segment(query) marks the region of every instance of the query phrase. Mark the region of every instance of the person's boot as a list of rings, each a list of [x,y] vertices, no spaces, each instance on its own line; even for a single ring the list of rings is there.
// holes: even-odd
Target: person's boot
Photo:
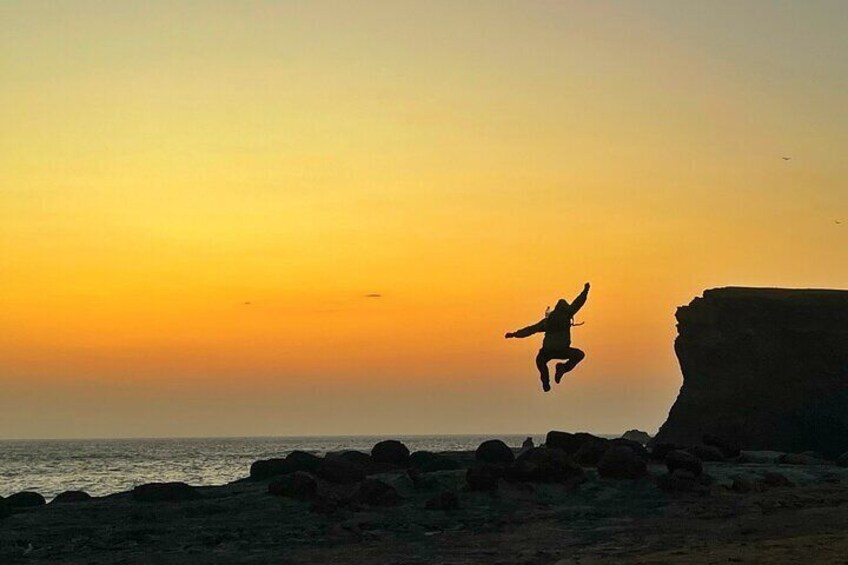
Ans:
[[[570,371],[574,367],[570,363],[570,361],[566,361],[565,363],[557,363],[555,369],[555,381],[558,385],[560,383],[564,374]]]
[[[543,378],[542,383],[542,387],[544,392],[548,392],[552,389],[551,388],[549,380]]]

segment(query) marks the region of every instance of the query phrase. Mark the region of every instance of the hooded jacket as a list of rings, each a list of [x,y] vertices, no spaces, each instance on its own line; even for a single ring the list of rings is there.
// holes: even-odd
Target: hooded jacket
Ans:
[[[538,322],[514,332],[515,337],[522,338],[541,332],[545,334],[542,346],[543,350],[561,350],[568,349],[571,345],[571,327],[573,318],[585,303],[588,295],[588,289],[584,289],[571,304],[561,299],[550,314]]]

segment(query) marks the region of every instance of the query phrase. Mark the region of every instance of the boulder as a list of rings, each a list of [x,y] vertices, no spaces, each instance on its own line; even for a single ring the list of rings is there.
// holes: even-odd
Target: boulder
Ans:
[[[632,429],[634,430],[629,430],[622,435],[621,438],[636,442],[644,446],[650,442],[652,438],[648,433],[637,429]]]
[[[338,458],[362,468],[367,474],[373,466],[373,461],[370,455],[361,451],[349,450],[339,453],[327,454],[326,458]]]
[[[558,431],[549,431],[546,437],[545,447],[551,448],[560,449],[570,456],[578,451],[583,444],[589,441],[596,441],[605,439],[583,432],[573,433]]]
[[[358,465],[341,458],[334,458],[324,458],[315,470],[315,474],[320,478],[329,482],[339,484],[349,484],[358,482],[364,480],[366,475],[362,467]]]
[[[285,461],[285,473],[293,473],[297,471],[301,471],[310,473],[314,473],[323,459],[313,454],[299,450],[295,450],[286,456]]]
[[[326,515],[330,515],[334,514],[346,504],[343,500],[333,493],[319,493],[314,499],[310,507],[310,512]]]
[[[784,475],[777,472],[762,472],[762,480],[764,484],[770,487],[792,487],[796,485]]]
[[[845,452],[836,459],[836,462],[838,466],[843,467],[848,467],[848,452]]]
[[[604,454],[611,445],[610,441],[600,438],[596,440],[587,441],[581,445],[577,452],[573,454],[573,460],[578,464],[582,466],[596,466]]]
[[[395,488],[383,481],[376,479],[365,479],[358,487],[353,496],[355,502],[372,506],[392,506],[401,503],[401,497]]]
[[[11,495],[3,501],[3,505],[11,509],[37,507],[47,504],[44,498],[40,493],[28,491],[23,491]]]
[[[728,459],[734,459],[740,456],[741,452],[741,449],[738,443],[729,440],[713,434],[705,434],[702,438],[702,443],[707,446],[715,447],[719,449],[724,457]]]
[[[828,462],[815,456],[817,454],[797,453],[786,453],[779,457],[778,463],[788,465],[825,465],[829,464]]]
[[[401,467],[408,466],[410,453],[408,448],[402,443],[396,440],[385,440],[378,443],[372,448],[371,455],[372,459],[377,463],[386,464]]]
[[[506,471],[506,478],[511,481],[518,482],[564,483],[582,479],[584,475],[582,468],[578,465],[563,451],[559,449],[541,448],[533,448],[522,453]]]
[[[657,477],[656,481],[659,488],[665,491],[673,493],[692,494],[703,496],[709,494],[712,481],[708,475],[702,474],[697,476],[690,472],[682,469],[678,469],[671,473]]]
[[[409,464],[413,467],[425,473],[440,471],[456,470],[461,468],[461,464],[453,458],[440,454],[434,453],[427,451],[418,451],[411,454],[409,460]]]
[[[201,496],[195,488],[182,482],[165,482],[163,483],[150,483],[137,486],[131,491],[131,495],[134,500],[142,502],[177,502],[195,500]]]
[[[285,464],[284,459],[278,458],[276,459],[262,460],[258,460],[252,463],[250,469],[250,478],[254,480],[263,480],[275,475],[281,474],[285,472]]]
[[[466,480],[469,490],[476,491],[495,491],[498,487],[498,481],[504,476],[504,470],[503,466],[484,463],[476,463],[466,470]]]
[[[654,441],[691,445],[699,442],[707,434],[723,438],[746,450],[773,450],[795,453],[813,450],[833,459],[846,450],[845,439],[848,435],[848,290],[803,290],[744,288],[711,289],[677,311],[678,331],[675,347],[683,375],[683,385],[666,421]]]
[[[459,509],[459,497],[455,492],[449,491],[444,491],[426,501],[424,509],[431,510],[451,511]]]
[[[732,482],[731,489],[732,490],[741,494],[745,494],[755,492],[760,492],[764,490],[765,486],[763,482],[746,477],[735,477]]]
[[[684,447],[673,443],[652,443],[650,454],[650,458],[655,461],[664,462],[668,453],[678,450],[684,450]]]
[[[670,452],[666,455],[665,462],[669,473],[672,474],[677,470],[684,470],[690,473],[694,476],[700,476],[703,471],[703,466],[701,460],[696,456],[688,452],[680,450],[675,450]]]
[[[514,452],[502,441],[497,439],[492,440],[488,440],[480,444],[475,452],[475,460],[486,463],[509,465],[515,460]]]
[[[304,500],[309,500],[315,498],[318,487],[318,483],[314,476],[304,471],[298,471],[291,474],[282,476],[268,484],[268,493],[275,496],[281,496]]]
[[[56,496],[51,502],[51,504],[76,503],[89,501],[93,499],[89,494],[83,491],[65,491]]]
[[[722,451],[718,448],[714,446],[702,445],[695,445],[686,450],[690,453],[702,461],[711,462],[720,462],[725,460],[725,457]]]
[[[636,455],[645,460],[649,459],[650,455],[646,447],[641,443],[623,438],[618,438],[609,440],[611,446],[625,446],[630,448]]]
[[[623,479],[636,479],[645,475],[647,471],[647,465],[645,460],[641,457],[631,448],[625,445],[616,445],[610,447],[601,458],[597,466],[599,475],[604,478]]]

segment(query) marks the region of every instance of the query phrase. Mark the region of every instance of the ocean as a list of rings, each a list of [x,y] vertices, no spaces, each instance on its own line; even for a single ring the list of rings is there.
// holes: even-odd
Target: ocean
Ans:
[[[357,449],[368,452],[376,442],[389,438],[382,436],[339,436],[331,437],[180,438],[158,439],[34,440],[0,440],[0,497],[26,490],[38,492],[49,500],[65,490],[83,490],[96,497],[132,489],[136,485],[151,482],[180,481],[197,486],[220,485],[248,476],[251,463],[258,459],[284,456],[294,450],[310,451],[320,455],[333,451]],[[441,436],[397,436],[411,451],[422,450],[436,451],[473,450],[486,439],[500,439],[517,448],[528,435],[487,436],[465,435],[445,435]],[[544,440],[543,436],[531,435],[537,445]]]

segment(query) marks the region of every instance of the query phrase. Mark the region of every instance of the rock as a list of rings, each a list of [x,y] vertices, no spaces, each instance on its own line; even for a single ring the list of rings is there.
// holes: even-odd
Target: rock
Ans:
[[[51,502],[51,504],[76,503],[89,501],[93,499],[89,494],[83,491],[65,491],[56,496]]]
[[[378,443],[372,448],[371,455],[372,459],[377,463],[381,463],[401,467],[408,466],[410,453],[407,447],[399,441],[395,440],[386,440]]]
[[[830,464],[826,461],[806,453],[787,453],[778,458],[778,463],[788,465],[825,465]]]
[[[848,452],[845,452],[837,458],[836,462],[838,466],[843,467],[848,467]]]
[[[596,466],[604,454],[612,444],[607,440],[598,437],[598,441],[585,441],[573,456],[573,460],[578,464],[584,466]]]
[[[44,498],[40,493],[28,491],[23,491],[11,495],[3,501],[3,505],[9,509],[26,508],[38,507],[47,504]]]
[[[647,465],[645,460],[635,453],[633,449],[628,446],[622,445],[611,446],[604,454],[598,464],[598,472],[601,477],[617,479],[636,479],[645,475],[647,471]]]
[[[675,450],[670,452],[666,455],[665,462],[669,473],[672,474],[677,470],[684,470],[690,473],[694,476],[700,476],[703,471],[703,466],[701,460],[696,456],[688,452],[680,450]]]
[[[794,483],[785,476],[780,473],[774,472],[763,472],[762,475],[763,483],[768,486],[773,487],[793,487]]]
[[[309,500],[315,498],[318,487],[317,481],[313,475],[303,471],[296,471],[298,472],[283,476],[269,483],[268,488],[269,495],[282,496],[303,500]]]
[[[250,478],[256,480],[262,480],[281,475],[293,473],[299,471],[314,473],[322,459],[313,454],[297,450],[295,450],[284,458],[274,458],[266,460],[258,460],[251,465],[250,472]]]
[[[690,453],[702,461],[711,462],[719,462],[724,461],[725,457],[722,451],[718,448],[714,446],[700,445],[695,445],[686,450]]]
[[[401,498],[396,489],[383,481],[376,479],[365,479],[359,486],[353,497],[356,502],[372,506],[392,506],[400,503]]]
[[[450,470],[456,470],[461,468],[461,464],[453,458],[443,455],[426,451],[418,451],[411,454],[409,460],[409,464],[413,467],[425,473]]]
[[[678,469],[671,473],[657,477],[657,484],[659,488],[665,491],[675,493],[694,494],[702,496],[709,494],[710,490],[711,479],[707,474],[702,474],[697,476],[690,472],[682,469]]]
[[[609,441],[610,446],[624,446],[628,447],[639,457],[647,461],[651,457],[646,447],[640,443],[623,438],[616,438]]]
[[[744,494],[755,492],[760,492],[764,489],[764,485],[761,481],[757,481],[747,477],[735,477],[732,482],[731,489],[732,490],[739,493]]]
[[[329,482],[339,484],[349,484],[358,482],[364,480],[366,475],[362,467],[358,465],[341,458],[324,458],[315,470],[315,474],[320,478]]]
[[[480,444],[475,452],[475,460],[487,463],[509,465],[516,459],[511,449],[501,440],[494,439],[486,441]]]
[[[652,443],[650,454],[650,458],[655,461],[664,462],[668,453],[678,450],[685,450],[684,446],[680,446],[672,443]]]
[[[373,468],[373,461],[370,455],[361,451],[351,450],[338,453],[328,453],[325,458],[335,458],[343,460],[359,467],[367,474]]]
[[[459,497],[455,492],[449,491],[445,491],[429,499],[425,504],[425,509],[432,510],[451,511],[459,509]]]
[[[285,473],[293,473],[299,471],[314,473],[322,461],[322,458],[310,453],[298,450],[295,450],[285,457]]]
[[[498,482],[504,474],[504,470],[503,466],[484,463],[476,463],[466,470],[466,481],[469,489],[473,491],[493,491],[497,490]]]
[[[252,463],[250,469],[250,478],[254,480],[263,480],[278,474],[282,474],[282,470],[285,466],[284,459],[271,459],[267,460],[258,460]]]
[[[134,500],[142,502],[176,502],[194,500],[200,497],[196,489],[182,482],[166,482],[162,483],[150,483],[137,486],[131,491],[131,495]]]
[[[563,451],[559,449],[541,448],[534,448],[521,454],[511,466],[506,470],[506,478],[511,481],[538,482],[546,483],[567,482],[583,479],[584,474],[582,468],[578,465]]]
[[[331,494],[318,494],[315,498],[310,506],[310,512],[319,514],[330,515],[336,513],[343,505],[342,501],[338,496]]]
[[[741,452],[741,449],[738,443],[712,434],[705,434],[702,438],[702,443],[707,446],[715,447],[719,449],[724,457],[728,459],[734,459],[740,456]]]
[[[727,438],[747,450],[775,450],[789,452],[817,451],[832,459],[845,451],[848,429],[848,291],[733,288],[710,289],[677,312],[678,332],[675,347],[684,378],[679,396],[654,441],[693,445],[706,434]]]
[[[596,441],[605,439],[583,432],[573,433],[558,431],[549,431],[546,437],[545,447],[551,448],[560,449],[570,456],[576,453],[582,445],[588,441]]]
[[[650,442],[652,438],[648,433],[637,429],[632,429],[634,430],[629,430],[622,435],[621,438],[636,442],[644,446]]]
[[[784,455],[782,452],[762,451],[743,451],[736,460],[737,463],[744,464],[777,464],[780,457]]]

